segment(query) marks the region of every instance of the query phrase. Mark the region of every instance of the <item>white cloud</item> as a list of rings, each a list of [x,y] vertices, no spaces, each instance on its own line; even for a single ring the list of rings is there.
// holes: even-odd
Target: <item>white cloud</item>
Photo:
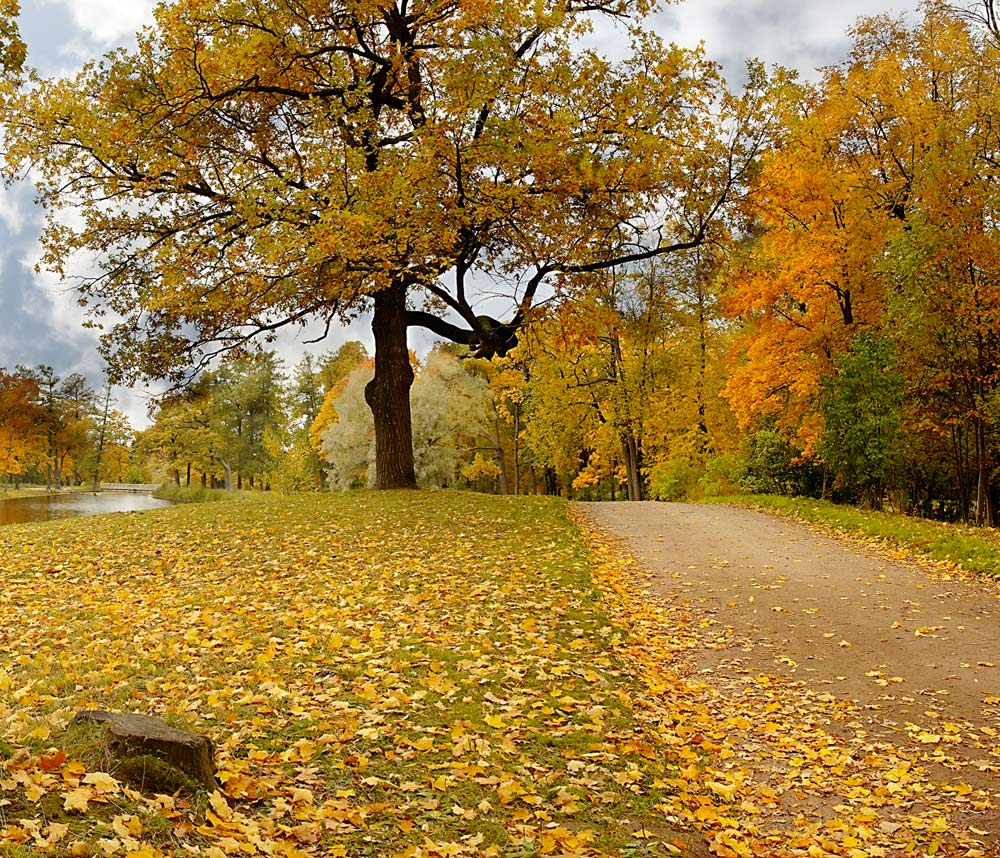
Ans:
[[[693,0],[668,7],[656,17],[656,29],[667,38],[680,44],[692,47],[703,41],[709,56],[722,62],[730,79],[737,80],[747,59],[758,58],[769,64],[779,64],[798,69],[806,79],[816,79],[815,68],[842,60],[849,46],[848,30],[860,17],[888,13],[895,15],[915,12],[918,0],[840,0],[836,4],[825,0],[799,0],[795,2],[772,0]]]
[[[94,40],[103,45],[110,45],[129,40],[139,29],[152,22],[152,13],[156,0],[43,0],[44,5],[56,5],[64,7],[68,11],[77,27]]]

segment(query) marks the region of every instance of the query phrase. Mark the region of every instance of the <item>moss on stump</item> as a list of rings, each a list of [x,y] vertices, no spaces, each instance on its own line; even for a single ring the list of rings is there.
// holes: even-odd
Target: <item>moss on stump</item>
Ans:
[[[173,793],[182,790],[193,793],[201,789],[212,791],[218,787],[215,777],[214,747],[210,739],[203,735],[174,728],[157,718],[133,713],[112,713],[100,710],[79,712],[71,721],[68,732],[77,732],[85,736],[110,773],[147,793]]]

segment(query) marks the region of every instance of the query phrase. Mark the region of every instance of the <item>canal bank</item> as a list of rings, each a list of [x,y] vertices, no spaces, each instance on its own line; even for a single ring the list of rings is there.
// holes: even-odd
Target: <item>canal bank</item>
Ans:
[[[80,491],[57,492],[7,498],[0,495],[0,525],[52,520],[70,517],[158,509],[173,505],[171,501],[159,499],[145,493],[105,491],[100,493]]]

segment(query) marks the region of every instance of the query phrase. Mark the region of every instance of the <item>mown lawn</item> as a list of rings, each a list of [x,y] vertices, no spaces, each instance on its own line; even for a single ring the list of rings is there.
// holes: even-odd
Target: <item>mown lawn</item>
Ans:
[[[384,856],[398,858],[573,856],[870,856],[977,854],[978,831],[961,820],[991,813],[990,797],[954,778],[936,784],[925,767],[938,748],[873,745],[863,729],[852,735],[853,704],[766,676],[703,677],[687,660],[702,647],[740,646],[729,631],[682,600],[664,604],[643,594],[643,576],[619,542],[577,526],[573,509],[559,499],[490,497],[449,491],[292,496],[254,495],[163,510],[0,528],[0,857],[99,856],[134,858],[258,856]],[[92,708],[145,713],[212,737],[220,787],[213,792],[131,783],[95,737],[66,726],[76,712]],[[825,815],[790,808],[827,806]],[[846,740],[826,731],[837,722]]]
[[[654,806],[662,800],[669,763],[635,741],[630,699],[637,682],[609,647],[621,635],[609,624],[589,572],[587,552],[561,501],[410,492],[290,497],[253,496],[230,502],[0,529],[0,638],[7,656],[0,668],[0,727],[6,760],[0,795],[0,854],[135,855],[398,855],[671,854],[674,849],[655,845],[675,835]],[[209,734],[217,746],[220,794],[143,795],[118,779],[112,765],[83,759],[63,729],[75,712],[88,707],[159,715],[179,727]],[[92,776],[94,767],[109,768],[113,780]]]

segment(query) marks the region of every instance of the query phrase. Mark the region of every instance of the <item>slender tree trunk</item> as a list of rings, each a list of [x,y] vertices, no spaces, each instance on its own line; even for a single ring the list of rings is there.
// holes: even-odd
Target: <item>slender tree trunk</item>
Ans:
[[[365,388],[365,398],[373,413],[376,454],[376,489],[416,488],[412,440],[410,391],[414,378],[407,345],[406,304],[406,288],[404,284],[396,284],[375,294],[372,326],[375,342],[375,375]]]
[[[639,501],[643,500],[640,467],[641,467],[639,447],[635,437],[631,432],[626,432],[622,437],[622,443],[628,483],[628,500],[633,501]]]
[[[956,486],[958,503],[958,517],[963,522],[968,522],[970,518],[970,495],[964,434],[961,425],[953,427],[952,436],[955,465]]]
[[[499,493],[505,496],[510,494],[506,470],[506,462],[502,444],[499,422],[499,419],[494,406],[494,434],[490,441],[494,445],[496,462],[499,470],[498,480],[499,480]]]
[[[520,424],[520,405],[515,405],[513,424],[513,450],[514,482],[514,492],[516,496],[521,494],[520,450],[519,442]]]
[[[100,475],[102,459],[104,449],[108,416],[109,412],[111,387],[109,382],[106,387],[106,393],[98,444],[96,454],[96,460],[93,481],[93,491],[96,492],[100,490]]]
[[[698,448],[698,453],[704,456],[710,449],[710,438],[707,424],[706,401],[708,337],[707,332],[707,316],[705,302],[705,286],[700,268],[700,250],[698,252],[699,266],[697,286],[699,336],[699,360],[697,389],[696,393],[698,406],[698,422],[697,426],[699,435]]]
[[[977,487],[976,508],[976,525],[993,527],[993,513],[989,490],[990,475],[987,460],[985,429],[983,421],[977,419],[976,426]]]

